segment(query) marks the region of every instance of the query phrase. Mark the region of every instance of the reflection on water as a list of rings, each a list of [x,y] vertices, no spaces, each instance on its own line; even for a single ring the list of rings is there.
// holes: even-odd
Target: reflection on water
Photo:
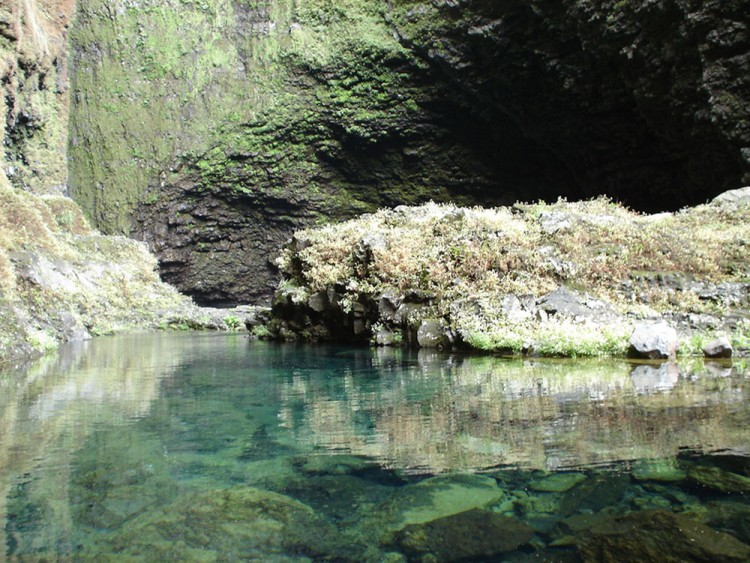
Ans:
[[[0,374],[0,537],[8,557],[101,559],[116,554],[146,559],[376,560],[436,560],[546,557],[550,560],[596,560],[617,523],[600,530],[593,523],[633,513],[630,529],[644,529],[638,549],[647,549],[651,527],[688,531],[692,525],[708,527],[742,561],[750,529],[748,439],[750,372],[744,365],[695,362],[684,364],[636,364],[612,361],[511,360],[420,352],[280,345],[249,341],[240,334],[158,334],[100,339],[66,348],[23,371]],[[475,546],[459,532],[478,520],[515,542]],[[231,512],[233,525],[221,519]]]
[[[745,430],[747,389],[745,373],[718,364],[686,368],[682,377],[677,364],[635,365],[626,362],[509,360],[487,357],[456,358],[423,351],[411,358],[396,349],[375,350],[371,368],[363,368],[365,373],[345,370],[333,380],[324,373],[301,371],[281,384],[281,419],[299,441],[376,458],[388,466],[415,472],[434,473],[455,470],[479,470],[503,464],[536,469],[556,469],[647,457],[655,458],[675,456],[680,448],[744,450],[748,443]],[[377,374],[368,378],[368,369]]]

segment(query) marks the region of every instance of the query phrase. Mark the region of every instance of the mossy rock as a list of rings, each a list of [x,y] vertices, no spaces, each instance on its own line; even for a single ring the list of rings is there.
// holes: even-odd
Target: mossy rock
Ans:
[[[477,558],[495,557],[513,550],[529,541],[533,534],[533,529],[514,518],[479,509],[467,511],[428,522],[408,525],[397,536],[397,542],[401,549],[413,556],[430,554],[441,561],[473,560]]]
[[[483,508],[497,502],[503,498],[503,492],[492,478],[480,475],[444,475],[430,478],[413,485],[408,485],[398,490],[388,499],[375,508],[370,519],[370,525],[381,529],[385,533],[384,540],[390,541],[390,535],[410,525],[428,522],[477,508]]]
[[[333,526],[309,507],[287,496],[250,487],[241,486],[235,488],[185,494],[162,508],[142,514],[105,541],[102,552],[117,552],[123,556],[156,560],[267,560],[293,554],[303,557],[326,559],[331,558],[352,559],[342,554],[336,544],[336,532]]]
[[[688,470],[688,475],[689,479],[707,488],[727,493],[735,493],[744,494],[750,492],[750,477],[743,476],[739,474],[723,470],[717,467],[712,467],[699,465],[695,465]]]
[[[686,516],[658,510],[633,513],[608,519],[592,527],[589,534],[579,541],[579,548],[585,562],[617,561],[649,561],[666,563],[688,561],[722,562],[747,561],[750,557],[750,546],[725,533],[720,532],[692,520]]]

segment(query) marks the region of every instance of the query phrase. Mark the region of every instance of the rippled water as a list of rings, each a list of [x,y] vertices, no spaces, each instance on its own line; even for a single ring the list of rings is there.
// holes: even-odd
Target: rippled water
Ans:
[[[281,345],[250,341],[244,335],[166,333],[100,339],[70,347],[27,368],[0,374],[0,535],[7,560],[403,561],[640,561],[750,561],[750,405],[750,371],[744,363],[635,364],[624,362],[527,360],[452,356],[429,352]]]

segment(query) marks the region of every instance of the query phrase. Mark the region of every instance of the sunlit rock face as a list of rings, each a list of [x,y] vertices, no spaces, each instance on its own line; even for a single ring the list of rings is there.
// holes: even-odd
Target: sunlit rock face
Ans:
[[[747,0],[693,2],[688,0],[527,2],[374,0],[338,4],[316,0],[253,3],[210,0],[203,2],[93,0],[80,5],[72,34],[71,186],[75,196],[105,232],[125,232],[147,241],[160,258],[163,277],[205,304],[267,300],[275,277],[269,258],[296,227],[348,217],[383,206],[450,200],[465,204],[504,204],[519,200],[577,198],[605,193],[640,210],[663,210],[698,203],[750,179],[750,144]]]
[[[67,179],[66,145],[67,141],[68,83],[67,32],[74,9],[74,0],[4,0],[0,8],[0,109],[2,149],[0,156],[0,174],[5,175],[13,186],[37,193],[57,193],[64,191]]]

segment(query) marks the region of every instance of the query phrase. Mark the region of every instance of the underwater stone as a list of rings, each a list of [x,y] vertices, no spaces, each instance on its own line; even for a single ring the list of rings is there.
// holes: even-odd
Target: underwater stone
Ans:
[[[302,473],[310,475],[342,475],[365,469],[369,465],[367,461],[359,457],[344,455],[306,455],[295,458],[294,464]]]
[[[420,524],[476,508],[483,508],[499,501],[505,496],[494,479],[480,475],[448,475],[429,478],[414,485],[409,485],[402,488],[375,509],[372,516],[372,525],[392,531],[398,531],[411,524]]]
[[[328,559],[356,559],[356,555],[341,552],[347,548],[337,545],[335,528],[306,505],[284,495],[244,486],[229,489],[187,493],[160,509],[147,512],[134,519],[105,541],[107,545],[102,547],[105,554],[115,550],[123,556],[145,557],[151,560],[233,560],[259,559],[266,560],[275,555],[280,557],[290,552],[315,558]]]
[[[608,474],[594,475],[574,488],[565,493],[559,509],[561,515],[570,515],[579,510],[589,510],[595,512],[603,510],[610,506],[615,505],[623,498],[630,484],[630,480],[627,474]]]
[[[652,460],[639,460],[634,466],[631,473],[634,479],[641,481],[655,481],[668,482],[681,481],[687,477],[687,472],[678,466],[674,459],[654,459]]]
[[[716,531],[685,516],[661,510],[649,510],[611,518],[593,526],[588,534],[579,540],[579,549],[585,562],[618,561],[643,561],[676,562],[680,561],[733,562],[747,561],[750,557],[750,547],[728,534]]]
[[[750,477],[746,477],[735,473],[723,470],[717,467],[712,467],[696,465],[689,468],[688,473],[688,477],[693,481],[708,488],[727,493],[738,493],[742,494],[750,492]]]
[[[743,542],[750,543],[750,506],[744,503],[728,501],[709,502],[707,506],[706,523],[710,526],[730,531]]]
[[[582,482],[586,480],[586,475],[577,472],[573,473],[557,473],[529,484],[529,488],[535,491],[546,492],[565,492]]]
[[[513,518],[480,509],[473,509],[464,512],[423,523],[407,525],[397,536],[397,543],[403,550],[412,555],[431,554],[441,561],[455,561],[496,556],[513,550],[529,541],[533,534],[533,529]]]

